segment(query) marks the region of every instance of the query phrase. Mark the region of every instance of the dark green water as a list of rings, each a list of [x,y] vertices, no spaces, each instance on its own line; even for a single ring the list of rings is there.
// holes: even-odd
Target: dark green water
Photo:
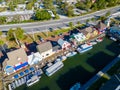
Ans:
[[[24,85],[18,88],[15,89],[18,90],[68,90],[70,87],[71,86],[77,82],[80,82],[82,84],[86,83],[90,78],[94,75],[106,65],[110,62],[119,54],[120,50],[120,46],[118,46],[118,43],[112,41],[106,38],[105,38],[103,42],[99,43],[93,47],[93,49],[83,54],[78,54],[75,56],[70,58],[65,61],[64,62],[64,67],[57,72],[53,75],[51,77],[47,77],[44,73],[44,76],[43,74],[39,82],[30,87],[29,88]]]

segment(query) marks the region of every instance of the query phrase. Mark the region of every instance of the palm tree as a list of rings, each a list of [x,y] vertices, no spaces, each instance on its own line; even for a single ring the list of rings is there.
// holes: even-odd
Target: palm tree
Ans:
[[[69,27],[70,25],[71,29],[73,29],[73,25],[74,26],[72,22],[69,22]]]
[[[0,45],[4,51],[6,51],[4,47],[4,40],[3,42],[1,35],[2,37],[2,31],[0,31]]]

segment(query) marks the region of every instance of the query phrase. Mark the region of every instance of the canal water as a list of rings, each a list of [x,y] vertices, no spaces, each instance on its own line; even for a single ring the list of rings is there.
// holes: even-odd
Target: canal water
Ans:
[[[120,50],[120,46],[118,46],[118,43],[112,41],[107,38],[104,38],[103,42],[98,43],[97,45],[93,46],[93,49],[83,54],[77,54],[77,55],[67,59],[68,60],[64,61],[64,67],[50,77],[47,77],[44,73],[42,76],[39,82],[30,87],[28,87],[25,85],[21,86],[18,88],[15,89],[18,90],[69,90],[70,87],[74,84],[78,82],[80,82],[82,86],[84,84],[100,70],[103,68],[110,62],[119,54]]]

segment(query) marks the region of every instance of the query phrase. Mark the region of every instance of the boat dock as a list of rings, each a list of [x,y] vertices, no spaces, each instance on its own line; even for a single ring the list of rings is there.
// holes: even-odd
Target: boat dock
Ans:
[[[47,63],[52,62],[57,59],[58,56],[63,56],[70,52],[70,51],[75,51],[77,49],[73,47],[70,47],[70,49],[69,50],[61,50],[58,52],[44,59],[45,59],[38,63],[39,63],[32,66],[28,66],[18,71],[17,71],[17,73],[14,73],[10,75],[6,75],[4,74],[4,80],[5,81],[4,84],[15,82],[12,85],[14,88],[16,84],[16,86],[19,86],[22,85],[24,82],[26,82],[25,78],[22,78],[23,77],[21,72],[24,72],[25,70],[30,69],[30,67],[34,67],[35,70],[41,69],[42,67],[44,67]],[[20,77],[17,76],[16,74],[20,74],[21,73]],[[97,37],[103,37],[104,35],[101,35]],[[18,79],[20,79],[19,81],[16,81],[16,78]],[[15,77],[15,75],[16,75],[16,78],[12,78]],[[25,73],[27,73],[28,71],[25,72]],[[22,82],[22,84],[20,82]],[[93,39],[90,39],[93,40]],[[10,84],[9,87],[10,87]],[[26,74],[26,75],[28,75]],[[87,42],[87,41],[86,42]],[[26,77],[27,78],[27,77]]]

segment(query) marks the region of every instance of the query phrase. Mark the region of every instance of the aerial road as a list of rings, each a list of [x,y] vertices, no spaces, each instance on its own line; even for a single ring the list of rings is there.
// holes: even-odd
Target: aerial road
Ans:
[[[105,14],[109,11],[111,12],[111,14],[115,13],[119,11],[120,6],[116,6],[118,7],[115,7],[107,9],[102,10],[92,13],[82,16],[75,17],[73,18],[69,18],[56,20],[52,20],[41,22],[26,23],[16,24],[2,25],[0,25],[0,30],[4,31],[8,31],[10,28],[14,28],[19,27],[23,28],[25,31],[25,32],[29,33],[27,32],[38,32],[47,30],[63,28],[64,27],[68,27],[68,23],[71,22],[73,22],[75,24],[79,21],[82,23],[86,21],[88,19],[92,18],[96,16],[101,16]]]

